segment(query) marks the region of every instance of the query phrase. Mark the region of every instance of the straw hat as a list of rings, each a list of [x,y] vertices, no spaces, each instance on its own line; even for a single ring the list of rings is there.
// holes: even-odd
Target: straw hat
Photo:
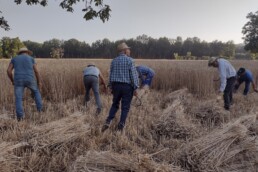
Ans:
[[[211,57],[208,62],[208,66],[210,66],[214,64],[214,62],[219,58],[217,57]]]
[[[117,51],[119,52],[126,49],[130,49],[130,47],[128,47],[126,43],[122,42],[124,43],[119,44],[117,47]]]
[[[27,53],[31,55],[32,53],[33,52],[29,50],[25,47],[23,47],[19,49],[18,54],[25,53]]]

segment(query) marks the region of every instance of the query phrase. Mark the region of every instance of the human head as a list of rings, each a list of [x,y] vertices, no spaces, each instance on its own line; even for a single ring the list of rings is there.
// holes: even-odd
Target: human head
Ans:
[[[241,68],[243,67],[239,68],[239,69],[237,73],[238,76],[242,76],[245,72],[246,71],[245,68]]]
[[[94,62],[89,62],[87,66],[87,67],[94,66],[95,67],[96,66]]]
[[[32,51],[28,50],[27,47],[23,47],[21,48],[20,48],[17,54],[19,55],[23,53],[25,53],[31,55],[32,53]]]
[[[119,53],[123,53],[127,55],[128,56],[130,56],[130,46],[129,48],[125,42],[124,42],[122,43],[117,46],[117,50]]]
[[[218,58],[219,57],[211,57],[208,62],[208,66],[211,67],[211,66],[214,67],[218,67],[218,60],[217,62]]]

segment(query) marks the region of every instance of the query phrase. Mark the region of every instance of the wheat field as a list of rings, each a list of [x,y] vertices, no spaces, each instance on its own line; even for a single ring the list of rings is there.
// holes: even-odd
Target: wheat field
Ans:
[[[127,120],[125,129],[122,133],[115,130],[116,125],[120,116],[120,110],[109,128],[104,134],[100,130],[108,114],[112,101],[112,95],[101,92],[101,97],[103,104],[103,110],[99,117],[95,115],[96,106],[93,95],[91,95],[90,106],[86,108],[83,104],[84,91],[82,71],[92,60],[101,71],[107,81],[109,68],[111,60],[69,59],[36,59],[43,84],[41,91],[44,105],[44,112],[38,113],[28,90],[25,90],[24,102],[25,120],[18,123],[15,118],[15,113],[13,87],[7,77],[6,72],[9,60],[0,60],[0,149],[0,171],[57,171],[76,171],[101,172],[122,171],[126,172],[133,171],[153,172],[209,171],[257,171],[258,157],[257,136],[258,94],[253,91],[246,97],[241,94],[243,87],[234,95],[234,104],[230,112],[223,110],[223,100],[215,94],[219,86],[219,82],[212,81],[219,77],[216,69],[207,67],[207,61],[142,60],[136,60],[136,65],[147,65],[154,69],[156,74],[150,91],[141,98],[142,104],[139,106],[133,101]],[[246,67],[252,71],[257,84],[258,76],[258,61],[231,61],[235,68]]]

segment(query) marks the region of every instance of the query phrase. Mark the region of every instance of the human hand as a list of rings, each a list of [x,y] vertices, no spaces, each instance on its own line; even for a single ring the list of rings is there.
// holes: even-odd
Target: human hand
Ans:
[[[217,93],[218,95],[222,95],[223,92],[220,90],[218,90]]]
[[[104,86],[104,93],[107,94],[108,93],[107,89],[108,90],[107,86],[105,84]]]
[[[136,89],[133,94],[133,95],[137,97],[138,95],[138,93]]]
[[[42,83],[40,82],[38,82],[38,87],[41,91],[42,87]]]

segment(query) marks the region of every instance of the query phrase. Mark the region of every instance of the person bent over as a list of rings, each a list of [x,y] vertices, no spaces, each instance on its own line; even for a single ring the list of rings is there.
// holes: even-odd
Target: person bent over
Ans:
[[[151,87],[150,86],[152,82],[152,80],[155,74],[154,70],[149,67],[142,65],[140,65],[136,67],[136,69],[138,73],[141,83],[141,88],[143,88],[145,86]]]
[[[239,86],[244,82],[245,82],[245,88],[243,94],[243,95],[247,95],[250,89],[250,84],[252,84],[253,90],[256,92],[258,92],[258,91],[255,84],[253,80],[253,76],[250,70],[246,70],[245,68],[240,68],[237,73],[237,81],[235,85],[235,90],[238,90]]]
[[[41,112],[42,110],[42,104],[41,95],[38,87],[41,87],[41,85],[39,73],[34,58],[30,56],[33,53],[30,51],[25,47],[20,49],[19,48],[18,55],[12,59],[9,65],[7,70],[7,74],[9,78],[14,86],[15,100],[16,112],[17,120],[20,121],[24,118],[24,114],[22,102],[24,92],[24,88],[28,87],[31,91],[35,101],[37,107],[37,111]],[[12,72],[14,68],[14,78]],[[36,80],[35,78],[36,75]]]
[[[220,93],[224,92],[223,96],[224,100],[224,106],[225,110],[229,110],[232,103],[233,95],[232,95],[236,78],[236,71],[232,65],[231,66],[230,62],[222,58],[215,57],[211,57],[208,62],[208,66],[210,67],[211,66],[217,68],[218,68],[219,73],[220,77],[220,88],[218,91],[218,93]]]
[[[94,94],[95,100],[97,107],[96,114],[100,114],[102,109],[102,104],[99,93],[99,78],[101,82],[102,85],[103,83],[105,91],[106,93],[106,85],[103,77],[100,71],[95,65],[94,63],[90,63],[83,71],[84,81],[85,91],[86,89],[85,98],[85,104],[87,107],[87,103],[90,99],[90,90],[92,89]]]

